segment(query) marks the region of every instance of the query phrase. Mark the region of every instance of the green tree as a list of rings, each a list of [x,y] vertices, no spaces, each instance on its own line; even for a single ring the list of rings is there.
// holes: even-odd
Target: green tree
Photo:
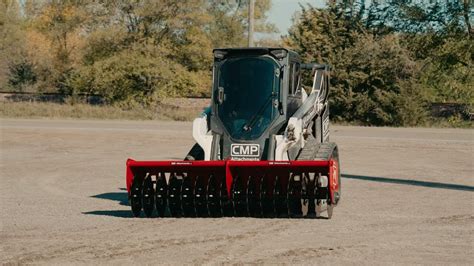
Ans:
[[[205,27],[210,20],[204,11],[203,1],[197,0],[183,2],[177,1],[165,0],[160,2],[154,1],[136,1],[131,3],[127,1],[118,1],[105,6],[106,12],[102,12],[102,17],[97,19],[100,30],[92,31],[88,37],[84,57],[84,65],[77,70],[70,84],[79,91],[83,91],[104,94],[110,102],[122,101],[132,99],[139,102],[148,102],[156,97],[186,95],[201,95],[208,90],[210,78],[203,81],[202,76],[209,77],[209,69],[211,58],[211,43],[206,37]],[[95,6],[94,10],[103,10],[103,8]],[[114,20],[106,18],[118,18],[118,22]]]
[[[416,79],[419,74],[419,65],[411,59],[407,51],[400,45],[398,37],[392,35],[383,37],[379,39],[369,34],[360,34],[352,47],[344,50],[339,56],[339,62],[335,65],[336,69],[332,78],[334,92],[330,101],[333,107],[332,112],[336,118],[343,120],[358,121],[366,125],[379,125],[412,126],[424,121],[426,115],[423,91],[419,89]]]
[[[196,96],[209,95],[211,78],[212,48],[225,46],[232,47],[245,45],[247,25],[247,14],[248,0],[188,0],[184,1],[168,0],[120,0],[104,1],[82,0],[50,0],[44,1],[22,0],[2,0],[0,22],[7,26],[2,27],[2,56],[11,54],[11,50],[23,51],[22,56],[12,64],[2,60],[0,67],[0,77],[3,83],[10,81],[10,86],[21,86],[27,82],[36,83],[34,88],[44,91],[57,91],[74,94],[82,92],[104,94],[109,103],[131,101],[150,103],[161,97],[172,96]],[[270,0],[256,1],[256,32],[271,32],[275,30],[274,26],[266,22],[266,14],[272,5]],[[23,5],[21,15],[18,9],[20,2]],[[24,44],[22,50],[17,43]]]
[[[19,3],[12,0],[4,0],[0,2],[0,89],[5,90],[25,90],[25,87],[35,82],[36,76],[33,70],[33,65],[27,60],[25,43],[26,37],[23,30],[24,26],[21,17]]]
[[[94,3],[89,6],[89,13],[95,13],[97,30],[92,30],[88,36],[84,52],[84,66],[78,69],[70,84],[79,91],[106,93],[110,102],[127,100],[129,96],[137,100],[141,97],[146,101],[151,98],[170,96],[198,96],[209,95],[211,78],[212,48],[219,46],[242,46],[245,40],[246,20],[245,6],[249,4],[245,1],[192,0],[186,1],[163,0],[161,1],[116,1],[106,5]],[[256,14],[260,30],[268,30],[273,27],[265,23],[265,13],[270,9],[270,1],[259,1]],[[119,90],[115,85],[113,90],[106,88],[114,78],[122,81],[118,83],[130,88]],[[133,75],[141,78],[124,81],[132,75],[125,75],[126,71],[133,72],[132,65],[141,70]],[[136,80],[155,80],[160,82],[147,82],[145,88],[139,89],[144,85]],[[133,53],[133,58],[127,55]],[[111,20],[106,18],[116,18]]]
[[[420,79],[423,88],[429,91],[431,101],[440,102],[450,102],[474,104],[473,73],[474,44],[473,39],[472,19],[474,8],[471,1],[464,0],[462,1],[435,1],[425,2],[403,1],[390,1],[385,5],[379,6],[378,13],[379,24],[390,25],[393,32],[397,32],[401,36],[403,45],[410,53],[413,59],[419,62],[423,67]]]
[[[213,47],[217,48],[226,47],[245,47],[247,44],[248,20],[248,10],[249,0],[207,0],[207,10],[212,18],[212,19],[209,25],[210,39],[211,37]],[[277,33],[276,25],[267,22],[267,14],[272,5],[271,0],[256,0],[254,17],[255,19],[255,33]]]
[[[304,61],[326,63],[332,65],[333,69],[331,83],[333,88],[330,98],[331,113],[338,120],[354,121],[368,125],[413,125],[424,120],[425,114],[423,93],[417,85],[418,65],[411,59],[407,50],[402,47],[398,37],[390,35],[378,35],[371,29],[365,26],[372,24],[367,22],[370,17],[363,14],[368,8],[358,2],[354,3],[348,1],[337,4],[333,3],[326,8],[318,9],[310,6],[304,7],[294,23],[285,42],[302,55]],[[308,78],[306,83],[311,82]]]
[[[80,57],[79,53],[80,33],[81,28],[88,15],[82,7],[82,1],[50,1],[45,3],[33,19],[31,20],[32,26],[45,36],[49,43],[53,61],[49,70],[51,75],[48,78],[49,82],[48,86],[53,86],[61,92],[70,93],[72,89],[67,86],[67,80],[73,69],[77,66]]]

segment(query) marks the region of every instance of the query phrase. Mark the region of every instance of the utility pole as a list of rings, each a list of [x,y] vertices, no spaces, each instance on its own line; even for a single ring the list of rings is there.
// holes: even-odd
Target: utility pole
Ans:
[[[254,45],[253,39],[254,27],[254,16],[255,0],[250,0],[249,2],[249,6],[248,25],[248,47],[253,47]]]

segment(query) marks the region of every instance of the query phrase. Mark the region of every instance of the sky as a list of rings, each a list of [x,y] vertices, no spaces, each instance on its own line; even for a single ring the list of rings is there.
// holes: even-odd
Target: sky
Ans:
[[[294,13],[300,10],[300,3],[304,5],[308,3],[315,7],[323,7],[325,4],[325,0],[272,0],[272,7],[268,14],[268,21],[276,25],[280,32],[275,35],[279,36],[282,35],[286,35],[292,23],[291,19],[292,19]]]

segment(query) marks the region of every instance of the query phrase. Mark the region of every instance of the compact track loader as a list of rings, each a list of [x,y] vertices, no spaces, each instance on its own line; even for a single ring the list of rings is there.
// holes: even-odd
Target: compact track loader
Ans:
[[[211,105],[193,123],[193,136],[196,142],[183,161],[138,161],[127,159],[126,184],[133,216],[140,216],[142,209],[146,216],[199,217],[216,217],[229,216],[315,218],[326,212],[326,217],[331,218],[333,210],[341,198],[341,176],[337,145],[329,140],[329,109],[328,102],[330,66],[318,64],[303,64],[297,53],[283,48],[238,48],[236,49],[214,49],[213,81]],[[312,88],[304,89],[301,83],[301,75],[304,70],[310,71],[313,82]]]

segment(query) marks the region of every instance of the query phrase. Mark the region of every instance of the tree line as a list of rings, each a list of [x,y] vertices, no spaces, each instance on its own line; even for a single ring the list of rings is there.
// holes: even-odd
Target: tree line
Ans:
[[[0,89],[13,91],[58,92],[73,95],[80,93],[103,95],[108,104],[154,106],[162,97],[187,96],[210,96],[212,49],[218,47],[246,47],[249,0],[111,0],[107,1],[79,0],[0,0]],[[429,119],[429,107],[434,101],[474,105],[472,64],[474,55],[472,20],[474,10],[469,0],[422,1],[392,1],[335,0],[327,2],[323,9],[304,4],[294,15],[292,28],[278,39],[260,38],[256,46],[283,46],[294,50],[300,54],[305,62],[327,63],[332,66],[331,112],[334,119],[369,125],[391,125],[402,126],[422,124]],[[255,10],[255,32],[277,34],[276,26],[267,22],[272,0],[257,0]]]
[[[315,8],[309,5],[301,7],[301,11],[296,17],[288,35],[284,39],[285,43],[301,54],[306,61],[328,62],[333,66],[332,79],[331,113],[337,120],[348,121],[356,121],[368,125],[385,125],[408,126],[423,124],[429,117],[429,103],[457,103],[472,107],[474,103],[474,80],[472,72],[474,53],[472,21],[473,11],[472,1],[427,1],[389,0],[387,1],[329,1],[326,8]],[[468,110],[463,114],[467,116]]]
[[[213,47],[237,47],[246,45],[247,11],[249,1],[231,0],[187,0],[183,1],[169,0],[111,0],[107,1],[79,0],[49,0],[45,1],[25,0],[1,0],[0,24],[2,28],[1,44],[0,86],[11,90],[48,92],[55,91],[68,94],[83,93],[92,93],[104,95],[108,103],[127,102],[152,102],[161,97],[172,96],[202,96],[209,95],[212,54]],[[275,27],[266,21],[266,15],[270,7],[270,0],[257,1],[255,9],[255,32],[275,32]]]

